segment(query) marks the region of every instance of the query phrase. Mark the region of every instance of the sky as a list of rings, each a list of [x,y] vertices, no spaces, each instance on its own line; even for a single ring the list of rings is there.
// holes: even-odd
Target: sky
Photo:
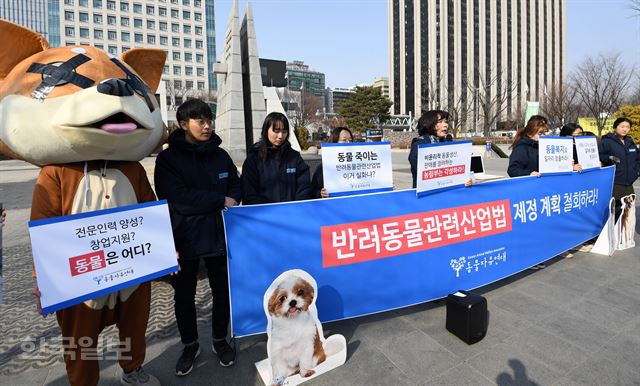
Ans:
[[[301,60],[315,69],[325,73],[326,87],[350,87],[356,84],[371,84],[376,76],[388,76],[388,0],[253,0],[252,6],[260,57],[288,61]],[[630,8],[630,0],[567,0],[567,72],[569,73],[588,56],[621,52],[621,58],[626,65],[640,70],[640,16],[634,16]],[[216,57],[220,58],[228,19],[233,0],[215,0],[216,24]],[[247,1],[239,0],[239,15],[242,20]]]

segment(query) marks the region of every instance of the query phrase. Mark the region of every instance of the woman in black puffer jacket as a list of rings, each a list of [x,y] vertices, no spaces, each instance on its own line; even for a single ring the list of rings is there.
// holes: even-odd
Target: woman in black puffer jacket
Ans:
[[[634,193],[633,184],[640,175],[640,158],[638,146],[634,142],[632,138],[628,135],[631,127],[631,121],[627,118],[619,118],[615,120],[613,125],[615,132],[604,135],[599,144],[599,153],[601,162],[605,165],[611,165],[615,163],[616,167],[613,190],[613,196],[616,200],[616,219],[621,211],[621,198]]]
[[[289,124],[287,118],[282,113],[273,112],[266,117],[262,127],[261,140],[250,148],[242,169],[243,204],[248,205],[303,200],[311,198],[310,172],[308,166],[297,151],[293,150],[288,140],[289,131]]]
[[[509,156],[508,175],[511,177],[527,176],[529,175],[537,176],[541,175],[538,171],[539,167],[538,142],[539,136],[545,134],[547,130],[547,119],[539,115],[534,115],[529,120],[524,128],[519,129],[511,146],[512,150],[510,157]]]

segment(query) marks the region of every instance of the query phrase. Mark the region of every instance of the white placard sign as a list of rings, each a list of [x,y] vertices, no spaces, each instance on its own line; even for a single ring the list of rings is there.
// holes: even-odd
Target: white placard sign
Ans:
[[[393,183],[391,153],[391,147],[390,142],[373,142],[371,143],[330,143],[322,145],[322,166],[324,186],[331,197],[393,190]]]
[[[49,313],[135,285],[178,270],[174,243],[167,202],[164,200],[153,202],[33,221],[28,222],[38,286],[41,294],[43,313]]]
[[[416,192],[418,196],[434,193],[438,191],[449,189],[456,187],[463,186],[470,178],[470,169],[472,149],[472,141],[458,141],[456,142],[446,142],[420,145],[418,149],[417,176],[417,187]]]
[[[578,162],[582,167],[583,171],[598,169],[600,168],[601,164],[599,156],[597,141],[595,136],[582,136],[578,137],[574,137],[577,154]]]
[[[539,172],[542,174],[562,174],[571,173],[573,170],[573,137],[541,136],[539,139]]]

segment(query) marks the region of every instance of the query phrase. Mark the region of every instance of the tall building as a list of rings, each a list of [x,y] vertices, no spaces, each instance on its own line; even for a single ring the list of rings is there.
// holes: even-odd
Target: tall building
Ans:
[[[167,89],[167,94],[184,94],[186,90],[197,89],[205,91],[215,89],[215,77],[212,66],[215,62],[215,45],[214,0],[24,0],[0,0],[0,16],[44,34],[52,47],[71,45],[89,45],[97,47],[116,55],[132,48],[158,48],[167,51],[167,59],[163,75]]]
[[[294,61],[292,62],[287,62],[286,69],[287,67],[287,74],[286,72],[288,88],[292,90],[300,90],[303,86],[305,90],[319,97],[323,97],[325,90],[325,74],[317,71],[307,65],[305,65],[303,61]]]
[[[381,89],[382,96],[389,98],[389,78],[387,77],[376,77],[373,82],[372,87],[379,88]]]
[[[546,89],[560,85],[566,80],[566,0],[389,0],[389,38],[390,98],[394,102],[393,113],[419,116],[422,109],[445,108],[461,105],[473,123],[481,113],[481,104],[495,100],[500,120],[517,119],[527,101],[538,101],[543,98]],[[467,121],[467,128],[473,125]]]
[[[327,88],[325,92],[325,99],[326,113],[331,114],[337,114],[341,104],[355,92],[355,88]]]
[[[23,26],[42,35],[49,41],[47,25],[48,19],[48,0],[0,0],[0,19],[4,19]]]

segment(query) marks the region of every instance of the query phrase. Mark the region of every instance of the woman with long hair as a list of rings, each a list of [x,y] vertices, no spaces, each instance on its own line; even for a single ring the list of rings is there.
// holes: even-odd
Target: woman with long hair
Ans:
[[[309,168],[298,152],[292,149],[288,139],[290,131],[289,122],[285,115],[277,112],[272,112],[265,118],[261,132],[261,139],[250,148],[242,169],[243,205],[303,200],[311,198],[311,192]]]
[[[539,136],[544,135],[548,129],[547,124],[547,119],[539,115],[535,115],[530,118],[525,127],[519,129],[515,136],[511,147],[512,151],[509,159],[509,163],[507,172],[510,177],[528,176],[528,175],[537,176],[541,175],[538,171],[539,166],[538,145]]]

